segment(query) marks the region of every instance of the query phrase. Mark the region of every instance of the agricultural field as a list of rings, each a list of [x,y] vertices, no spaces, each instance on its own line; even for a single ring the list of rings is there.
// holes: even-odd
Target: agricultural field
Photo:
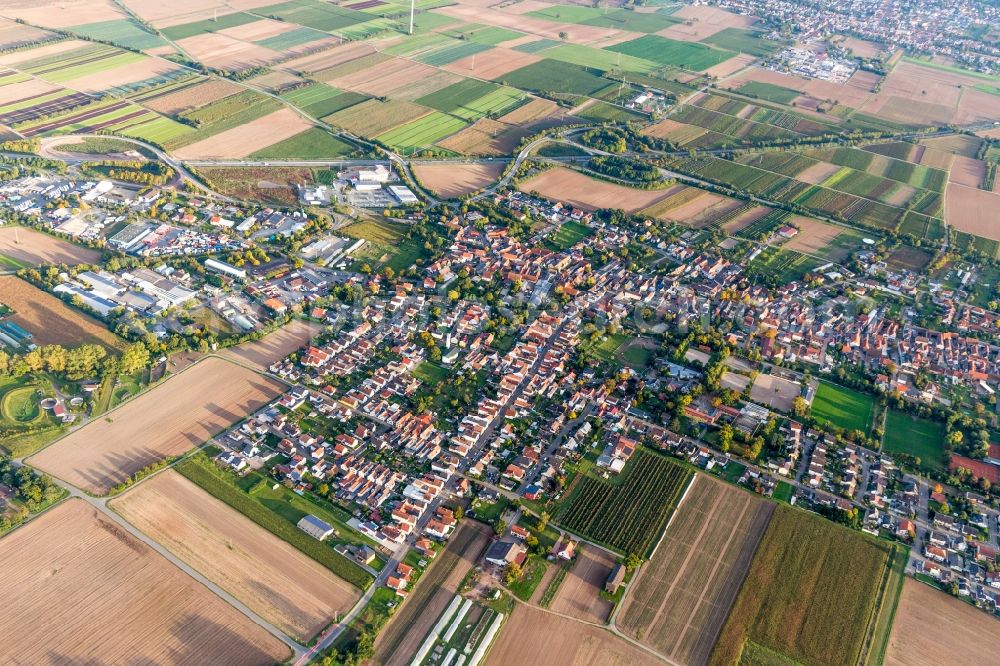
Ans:
[[[93,494],[106,494],[113,488],[144,468],[166,458],[180,455],[203,443],[225,428],[251,414],[283,391],[283,384],[231,363],[217,358],[207,358],[108,414],[100,420],[95,420],[32,457],[32,464]]]
[[[316,83],[282,94],[282,98],[293,104],[314,118],[322,118],[344,110],[368,99],[365,95],[351,92],[345,92],[324,84]]]
[[[317,127],[312,127],[300,133],[256,151],[249,156],[253,159],[332,159],[347,156],[356,151],[354,146],[338,138],[328,131]]]
[[[69,265],[97,263],[101,257],[100,251],[76,245],[32,229],[12,226],[2,226],[0,230],[0,268],[5,260],[13,261],[17,267],[36,266],[47,264],[62,264]]]
[[[996,215],[1000,207],[1000,194],[993,192],[952,183],[947,186],[947,219],[957,230],[995,241],[1000,241],[1000,218]]]
[[[613,83],[589,69],[572,63],[555,60],[544,60],[504,74],[496,79],[500,83],[525,90],[576,95],[591,95]]]
[[[879,622],[883,609],[892,609],[899,580],[895,576],[897,546],[831,523],[817,516],[794,508],[777,505],[710,658],[710,664],[732,664],[762,652],[774,655],[767,663],[827,664],[831,666],[852,666],[860,660],[870,636],[878,633],[871,625]]]
[[[632,582],[617,618],[617,626],[628,635],[648,645],[677,663],[690,664],[705,664],[748,570],[757,547],[766,529],[775,505],[745,491],[704,475],[698,475],[680,504],[650,562],[642,568]]]
[[[404,666],[410,662],[424,640],[455,595],[461,582],[475,565],[489,543],[491,531],[480,523],[465,521],[450,538],[447,546],[435,559],[401,607],[375,641],[375,662],[387,666]]]
[[[606,481],[590,476],[581,476],[570,490],[556,517],[557,522],[569,530],[625,553],[646,556],[666,523],[692,476],[687,469],[662,456],[641,449],[636,452],[623,473],[613,479]]]
[[[329,623],[336,613],[344,613],[361,595],[355,588],[277,537],[260,527],[173,470],[168,470],[146,481],[109,505],[130,523],[289,635],[303,642],[307,641]]]
[[[258,340],[246,342],[222,351],[219,355],[244,365],[249,365],[262,372],[275,362],[279,361],[308,344],[322,329],[321,325],[296,319]]]
[[[503,169],[503,164],[499,162],[490,164],[417,164],[412,166],[413,173],[423,186],[442,198],[457,198],[479,190],[489,185],[498,179]]]
[[[549,666],[603,666],[610,665],[650,666],[662,664],[661,660],[603,629],[553,614],[531,606],[519,604],[505,624],[485,661],[485,666],[507,666],[511,664],[545,664]]]
[[[466,127],[468,123],[462,119],[436,111],[411,122],[374,137],[378,141],[400,151],[411,153],[428,148],[438,141]]]
[[[206,662],[225,666],[270,665],[291,657],[289,648],[106,516],[80,499],[70,499],[0,540],[0,565],[7,574],[0,583],[0,593],[15,605],[0,621],[0,630],[6,638],[0,645],[0,660],[5,662],[166,663]]]
[[[375,99],[369,99],[322,118],[325,122],[340,127],[358,135],[368,137],[378,135],[432,113],[430,109],[410,102],[399,100],[390,100],[386,102]]]
[[[917,666],[930,663],[956,663],[970,664],[991,662],[1000,648],[1000,635],[995,630],[996,620],[983,611],[917,580],[907,579],[904,584],[894,622],[884,663],[888,666]]]
[[[914,417],[904,412],[891,408],[886,415],[882,448],[886,452],[894,454],[903,454],[921,458],[920,467],[929,471],[943,472],[945,468],[943,461],[945,432],[944,424]]]
[[[0,276],[0,301],[15,312],[9,319],[32,334],[32,342],[41,346],[51,344],[73,347],[86,343],[99,344],[112,351],[122,346],[123,342],[100,322],[66,305],[58,298],[33,286],[29,283],[14,276]]]
[[[605,550],[591,546],[585,546],[578,554],[576,560],[560,585],[554,597],[548,606],[552,611],[590,622],[602,624],[607,622],[613,606],[612,602],[601,596],[606,581],[617,561],[613,554]]]
[[[736,53],[698,43],[675,40],[657,35],[646,35],[633,40],[610,46],[606,50],[631,56],[663,65],[696,71],[701,71],[711,68],[736,55]]]
[[[621,208],[630,213],[647,208],[670,194],[668,190],[640,190],[595,179],[565,167],[554,167],[520,182],[517,186],[520,191],[528,193],[536,192],[543,197],[587,210],[596,210],[602,208]]]
[[[871,396],[848,388],[821,381],[818,386],[811,408],[811,415],[818,420],[827,422],[838,428],[866,432],[870,426],[874,409],[874,401]]]
[[[523,97],[519,91],[472,79],[466,79],[460,82],[417,99],[417,103],[469,121],[474,121],[487,116],[493,117],[502,115],[511,110],[522,101]]]

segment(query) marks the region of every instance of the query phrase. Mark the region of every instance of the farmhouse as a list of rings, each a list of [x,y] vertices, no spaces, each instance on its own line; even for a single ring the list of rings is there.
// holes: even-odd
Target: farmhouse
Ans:
[[[605,584],[605,591],[610,594],[615,594],[620,586],[624,582],[626,570],[623,564],[617,563],[612,569],[607,578]]]
[[[498,566],[504,566],[509,563],[516,562],[521,565],[526,558],[526,549],[522,545],[512,542],[495,542],[489,549],[486,554],[485,558],[488,563]]]
[[[297,525],[298,528],[318,540],[323,541],[335,532],[334,528],[322,520],[313,515],[309,514],[300,519]]]

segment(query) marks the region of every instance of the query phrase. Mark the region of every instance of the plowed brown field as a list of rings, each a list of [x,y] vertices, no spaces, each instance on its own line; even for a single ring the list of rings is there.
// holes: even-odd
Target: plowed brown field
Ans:
[[[240,420],[281,394],[284,385],[220,358],[207,358],[98,420],[93,421],[32,457],[32,464],[93,494],[105,494],[114,486],[141,469],[166,457],[179,455],[203,443],[228,426]]]
[[[0,594],[8,607],[0,617],[0,662],[8,664],[211,664],[221,666],[267,666],[289,658],[289,648],[142,543],[109,518],[80,499],[71,499],[0,540]]]

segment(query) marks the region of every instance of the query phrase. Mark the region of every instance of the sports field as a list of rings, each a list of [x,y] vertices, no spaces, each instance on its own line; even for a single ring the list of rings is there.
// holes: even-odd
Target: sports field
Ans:
[[[943,423],[918,418],[898,410],[890,409],[886,416],[883,441],[883,450],[889,453],[901,453],[921,458],[920,466],[930,471],[944,471],[945,467],[943,463],[944,449],[945,427]]]
[[[847,430],[855,430],[866,431],[870,425],[875,402],[872,397],[854,390],[820,381],[812,405],[812,415],[818,420],[827,422],[837,427]]]

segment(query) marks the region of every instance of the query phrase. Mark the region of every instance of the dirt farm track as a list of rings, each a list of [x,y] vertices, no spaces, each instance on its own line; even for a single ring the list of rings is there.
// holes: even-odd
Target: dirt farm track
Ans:
[[[289,648],[122,529],[109,518],[79,499],[71,499],[0,540],[0,592],[7,608],[0,618],[0,664],[211,664],[215,666],[268,666],[289,657]]]
[[[283,384],[221,359],[210,356],[101,418],[88,424],[30,458],[30,464],[93,494],[105,494],[114,486],[145,467],[166,457],[179,455],[203,443],[223,429],[255,411],[282,392]]]

